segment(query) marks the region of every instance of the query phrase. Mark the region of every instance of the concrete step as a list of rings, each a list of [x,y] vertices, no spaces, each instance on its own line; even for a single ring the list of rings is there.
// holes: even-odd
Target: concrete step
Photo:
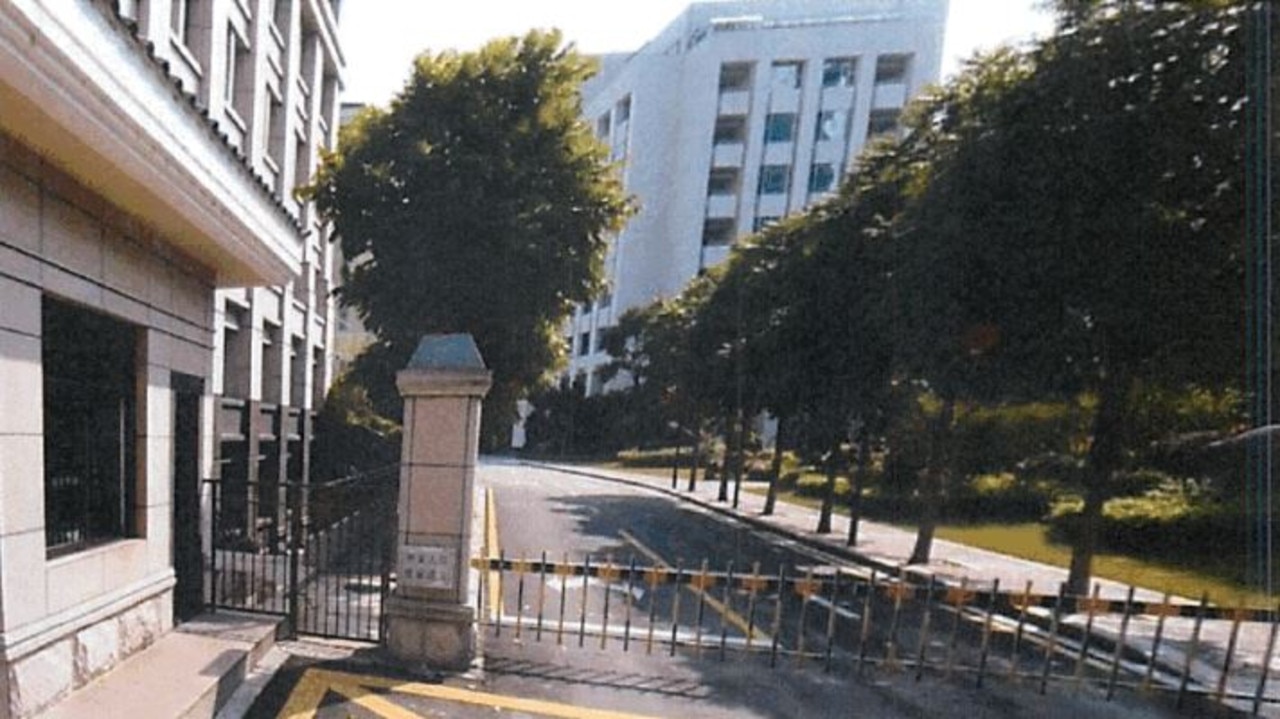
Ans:
[[[46,719],[211,719],[233,694],[245,677],[273,646],[280,619],[269,617],[221,612],[202,616],[181,625],[145,650],[131,657],[92,683],[75,692],[40,716]]]

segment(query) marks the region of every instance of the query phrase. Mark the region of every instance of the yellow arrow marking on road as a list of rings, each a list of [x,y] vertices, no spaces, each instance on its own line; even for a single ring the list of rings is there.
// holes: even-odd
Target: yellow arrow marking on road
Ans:
[[[303,675],[278,719],[314,719],[326,694],[332,691],[354,704],[385,719],[416,719],[419,715],[392,703],[385,692],[441,701],[487,707],[499,711],[520,712],[559,719],[652,719],[641,715],[555,703],[547,701],[472,691],[444,685],[409,682],[371,675],[358,675],[322,669],[308,669]]]
[[[695,594],[703,597],[705,602],[745,635],[749,634],[754,638],[759,638],[766,643],[771,641],[770,636],[758,628],[752,628],[749,622],[743,617],[713,597],[700,586],[695,586],[695,582],[700,584],[702,580],[708,580],[708,584],[714,584],[714,578],[705,575],[697,574],[690,578],[691,582],[686,588]],[[619,535],[626,541],[634,546],[653,563],[668,571],[672,568],[657,552],[647,547],[626,530],[619,530]]]

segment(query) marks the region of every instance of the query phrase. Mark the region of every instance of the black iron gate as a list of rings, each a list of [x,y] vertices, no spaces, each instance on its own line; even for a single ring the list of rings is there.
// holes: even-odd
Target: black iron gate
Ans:
[[[372,641],[382,640],[382,607],[391,589],[399,467],[392,467],[324,483],[207,481],[211,505],[210,540],[207,545],[208,603],[213,608],[286,616],[293,631],[302,634]],[[287,511],[263,510],[273,504],[261,501],[268,493],[278,497],[283,488]]]

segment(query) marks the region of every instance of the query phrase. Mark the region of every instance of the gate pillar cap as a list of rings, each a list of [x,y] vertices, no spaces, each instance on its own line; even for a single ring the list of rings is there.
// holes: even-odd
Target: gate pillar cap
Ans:
[[[402,395],[451,395],[482,396],[487,393],[492,381],[492,374],[486,367],[472,336],[464,333],[424,335],[420,340],[406,368],[397,373],[397,386]]]

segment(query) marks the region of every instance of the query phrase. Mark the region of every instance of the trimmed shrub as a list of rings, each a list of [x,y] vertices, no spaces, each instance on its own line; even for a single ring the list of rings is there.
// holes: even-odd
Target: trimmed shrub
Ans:
[[[677,460],[675,447],[663,447],[652,449],[626,449],[617,453],[616,458],[619,463],[627,467],[670,467]],[[692,463],[692,455],[688,447],[680,447],[678,462],[680,467],[689,467]]]
[[[1027,481],[1010,472],[976,475],[956,488],[944,502],[943,515],[949,519],[971,522],[982,521],[1032,521],[1041,519],[1048,513],[1052,499],[1051,484],[1041,481]]]
[[[1107,501],[1104,505],[1099,539],[1102,548],[1113,551],[1149,555],[1212,555],[1216,548],[1231,548],[1233,552],[1246,541],[1249,526],[1238,506],[1213,500],[1196,491],[1187,489],[1175,482],[1164,483],[1140,496],[1118,497]],[[1077,497],[1055,503],[1049,519],[1051,535],[1055,540],[1073,543],[1079,539],[1082,528],[1082,501]]]
[[[826,484],[826,476],[817,474],[804,474],[796,481],[795,490],[797,495],[821,499],[824,495]],[[835,494],[837,501],[846,501],[851,491],[851,487],[847,479],[843,477],[836,477]]]

